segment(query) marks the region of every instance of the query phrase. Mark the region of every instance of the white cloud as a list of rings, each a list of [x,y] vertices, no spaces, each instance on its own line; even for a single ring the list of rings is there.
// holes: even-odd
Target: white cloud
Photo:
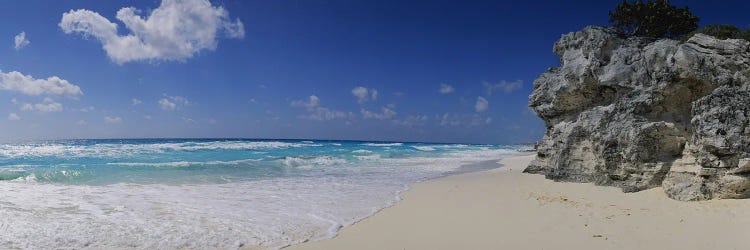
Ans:
[[[152,120],[152,117],[149,115],[145,115],[143,118],[147,120]]]
[[[43,94],[54,95],[82,95],[83,93],[79,87],[67,81],[56,76],[53,76],[46,79],[36,79],[29,75],[24,75],[18,71],[4,72],[0,71],[0,90],[16,91],[28,95],[39,95]]]
[[[373,101],[377,100],[378,96],[378,91],[375,89],[369,89],[369,90],[365,87],[364,87],[359,86],[352,89],[351,93],[358,99],[358,103],[362,104],[370,100],[374,100]]]
[[[15,113],[11,113],[9,114],[7,119],[12,121],[16,121],[21,120],[20,116]]]
[[[22,32],[20,33],[14,37],[15,47],[16,50],[18,50],[30,44],[30,42],[26,37],[25,32]]]
[[[165,98],[158,100],[158,102],[159,106],[164,110],[171,111],[176,109],[177,105],[174,103]]]
[[[327,108],[321,107],[319,107],[315,109],[308,115],[304,116],[302,116],[302,118],[311,120],[322,121],[343,118],[347,117],[346,113],[341,111],[331,110]]]
[[[480,96],[481,97],[477,97],[477,100],[475,104],[475,108],[476,112],[482,112],[486,111],[489,105],[488,101],[484,98]]]
[[[20,109],[23,111],[29,111],[50,112],[61,112],[63,109],[63,105],[60,103],[56,102],[50,98],[45,98],[42,103],[38,103],[34,104],[26,103],[22,105]]]
[[[294,107],[304,107],[308,109],[313,109],[319,106],[320,102],[319,98],[315,95],[311,95],[307,100],[300,100],[294,101],[290,104]]]
[[[405,118],[406,119],[400,120],[392,120],[395,124],[407,127],[411,127],[424,125],[429,119],[429,117],[425,115],[410,115]]]
[[[92,106],[87,106],[89,107],[80,108],[79,111],[82,112],[90,112],[96,109]]]
[[[131,101],[131,103],[133,106],[141,104],[142,102],[141,100],[134,98],[132,98]]]
[[[300,118],[321,121],[330,120],[347,117],[347,114],[345,112],[333,110],[320,106],[320,99],[316,95],[312,95],[306,100],[299,100],[291,102],[291,106],[296,107],[304,107],[308,111],[307,115],[300,116]]]
[[[492,95],[493,91],[494,92],[500,91],[507,94],[521,88],[523,84],[523,81],[519,80],[512,82],[508,82],[503,80],[501,82],[494,84],[487,82],[486,81],[482,83],[487,93],[487,95]]]
[[[440,126],[451,127],[457,127],[459,126],[472,127],[481,125],[485,125],[491,123],[492,119],[488,117],[484,118],[477,114],[462,114],[450,113],[446,113],[441,116],[436,116],[435,119],[440,121],[439,124]]]
[[[182,120],[186,123],[190,124],[194,124],[197,122],[194,119],[186,117],[182,117]]]
[[[185,98],[180,96],[171,96],[165,95],[165,98],[163,98],[158,101],[158,104],[162,110],[171,111],[178,109],[180,107],[184,106],[189,105],[189,101]]]
[[[376,113],[363,109],[361,109],[361,113],[364,119],[369,119],[385,120],[393,118],[398,113],[393,110],[389,108],[385,107],[383,107],[381,113]]]
[[[128,30],[127,35],[120,35],[116,24],[96,12],[84,9],[74,10],[64,13],[59,25],[66,34],[80,33],[86,36],[91,36],[99,40],[110,59],[116,63],[120,64],[132,61],[147,60],[170,60],[183,61],[190,58],[195,54],[203,50],[213,50],[218,46],[217,37],[221,34],[230,38],[243,38],[245,34],[243,23],[238,19],[232,21],[227,10],[219,6],[212,6],[208,0],[163,0],[159,7],[141,16],[142,11],[133,7],[122,8],[117,12],[116,17],[124,26]]]
[[[122,123],[122,118],[120,117],[113,117],[105,116],[104,118],[104,122],[107,124],[118,124]]]
[[[453,87],[447,84],[441,84],[439,89],[439,93],[444,94],[448,94],[453,92],[456,90]]]
[[[84,126],[88,124],[85,120],[80,120],[76,122],[76,125],[80,126]]]

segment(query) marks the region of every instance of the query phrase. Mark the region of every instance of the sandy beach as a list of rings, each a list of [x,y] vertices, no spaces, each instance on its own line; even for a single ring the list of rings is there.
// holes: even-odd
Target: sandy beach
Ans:
[[[618,188],[597,186],[587,183],[561,183],[548,180],[541,175],[525,174],[521,172],[534,156],[520,156],[502,160],[503,168],[451,176],[419,183],[403,194],[401,202],[351,226],[343,228],[336,238],[292,246],[286,249],[749,249],[745,238],[750,231],[750,200],[719,200],[696,202],[682,202],[669,199],[659,188],[633,193],[623,193]]]

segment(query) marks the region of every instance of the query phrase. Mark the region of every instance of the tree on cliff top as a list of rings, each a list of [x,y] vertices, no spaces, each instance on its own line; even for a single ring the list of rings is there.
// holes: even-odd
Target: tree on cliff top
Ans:
[[[609,12],[610,22],[619,33],[625,36],[631,36],[661,38],[676,38],[687,34],[696,29],[698,26],[699,17],[695,16],[689,11],[688,7],[677,7],[670,4],[668,0],[649,0],[645,2],[642,0],[631,2],[624,0],[614,10]]]

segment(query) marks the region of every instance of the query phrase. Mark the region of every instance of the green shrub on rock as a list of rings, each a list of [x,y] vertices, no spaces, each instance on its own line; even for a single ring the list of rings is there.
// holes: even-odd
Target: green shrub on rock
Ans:
[[[699,17],[695,16],[689,11],[688,7],[677,7],[670,4],[668,0],[650,0],[646,1],[640,0],[632,2],[625,0],[616,7],[614,11],[610,11],[609,16],[614,29],[618,31],[622,36],[630,37],[632,36],[658,38],[679,38],[695,30],[698,26]]]
[[[714,24],[710,25],[707,25],[704,27],[690,33],[689,35],[685,36],[683,40],[687,40],[695,34],[699,33],[715,37],[716,38],[724,40],[725,39],[742,39],[750,41],[750,30],[742,30],[734,25],[719,25]]]

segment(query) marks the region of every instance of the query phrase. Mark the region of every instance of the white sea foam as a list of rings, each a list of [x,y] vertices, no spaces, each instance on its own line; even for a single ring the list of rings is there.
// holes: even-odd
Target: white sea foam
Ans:
[[[281,161],[284,166],[290,167],[307,168],[311,168],[315,166],[328,166],[340,164],[345,164],[346,160],[338,158],[331,156],[311,156],[307,157],[286,157]]]
[[[412,148],[422,151],[434,151],[435,149],[434,147],[430,146],[412,146]]]
[[[177,167],[200,166],[208,166],[215,165],[220,166],[233,165],[237,165],[258,162],[262,159],[242,159],[244,160],[224,161],[206,161],[202,162],[198,161],[187,161],[165,162],[114,162],[106,163],[107,165],[130,166],[136,166],[159,167]]]
[[[376,147],[392,147],[401,146],[404,144],[402,143],[364,143],[366,144],[361,144],[365,146]]]
[[[352,153],[359,154],[371,153],[373,152],[369,150],[359,149],[360,150],[356,150],[352,151]]]
[[[240,181],[218,184],[167,185],[161,184],[116,184],[99,186],[79,185],[63,185],[16,181],[0,181],[0,194],[4,195],[0,202],[0,248],[47,249],[55,248],[72,249],[86,248],[97,249],[120,248],[155,249],[222,249],[252,246],[275,249],[307,240],[333,237],[341,226],[349,225],[391,205],[398,200],[398,194],[414,182],[442,175],[458,169],[465,164],[495,159],[515,153],[509,150],[480,149],[453,152],[434,157],[381,158],[379,154],[361,155],[358,162],[348,163],[343,159],[331,156],[310,156],[288,157],[277,161],[286,166],[298,168],[308,166],[326,168],[325,174],[298,177]]]
[[[371,154],[369,155],[355,155],[354,157],[357,159],[365,161],[372,161],[381,159],[381,155],[379,154]]]
[[[252,150],[275,149],[307,147],[315,147],[322,146],[321,144],[282,142],[278,141],[212,141],[210,142],[191,142],[169,143],[137,144],[125,144],[107,143],[92,145],[39,144],[0,144],[0,157],[7,158],[49,157],[53,156],[62,157],[120,157],[125,155],[148,154],[181,151],[220,150]]]

